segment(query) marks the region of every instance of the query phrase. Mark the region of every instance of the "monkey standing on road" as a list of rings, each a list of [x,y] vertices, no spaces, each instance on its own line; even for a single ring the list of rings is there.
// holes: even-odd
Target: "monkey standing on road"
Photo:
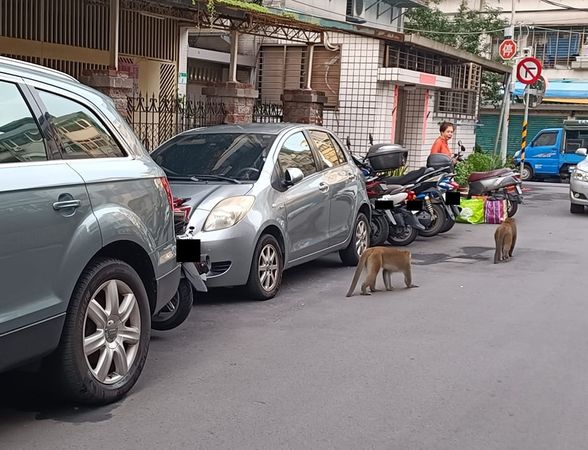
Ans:
[[[393,290],[391,283],[391,276],[392,272],[400,272],[404,274],[405,283],[408,289],[419,286],[412,284],[411,265],[411,255],[410,251],[381,246],[377,246],[366,249],[359,260],[351,285],[346,296],[350,297],[353,293],[365,266],[367,270],[367,275],[361,287],[362,295],[370,295],[367,291],[368,285],[373,293],[376,291],[375,286],[378,273],[382,268],[382,275],[386,290]]]
[[[501,261],[508,261],[512,256],[516,241],[517,233],[516,223],[514,218],[509,217],[505,219],[503,223],[496,228],[494,236],[495,240],[496,248],[494,259],[495,264]]]

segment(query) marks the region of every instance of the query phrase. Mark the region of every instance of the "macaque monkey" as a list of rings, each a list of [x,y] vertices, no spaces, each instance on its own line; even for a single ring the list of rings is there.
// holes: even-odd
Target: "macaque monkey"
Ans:
[[[504,220],[504,222],[497,227],[494,235],[496,248],[494,259],[495,264],[501,261],[508,261],[512,256],[516,241],[517,233],[516,223],[514,219],[509,217]]]
[[[382,277],[387,291],[393,290],[391,283],[391,274],[394,272],[400,272],[404,274],[405,283],[408,289],[419,286],[412,284],[411,265],[411,252],[406,250],[400,250],[393,248],[381,246],[377,246],[366,249],[360,258],[349,290],[345,296],[349,297],[352,295],[365,266],[367,270],[367,275],[361,287],[362,295],[371,295],[367,291],[368,285],[372,293],[376,291],[375,286],[378,273],[382,268]]]

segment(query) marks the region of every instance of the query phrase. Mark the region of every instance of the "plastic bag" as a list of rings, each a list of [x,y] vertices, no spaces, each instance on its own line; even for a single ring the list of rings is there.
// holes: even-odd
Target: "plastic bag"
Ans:
[[[485,198],[473,198],[469,199],[463,198],[460,201],[461,212],[456,218],[457,222],[475,224],[484,223],[485,217],[484,212]]]
[[[484,212],[485,222],[489,224],[500,224],[505,220],[507,216],[507,212],[506,201],[503,199],[499,199],[490,197],[486,201],[484,207]]]

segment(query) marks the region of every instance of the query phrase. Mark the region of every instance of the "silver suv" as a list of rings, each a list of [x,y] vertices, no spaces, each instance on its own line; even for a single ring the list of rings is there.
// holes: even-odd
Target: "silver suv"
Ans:
[[[106,403],[118,400],[128,392],[140,376],[148,351],[152,317],[175,295],[180,277],[180,267],[176,259],[171,193],[165,174],[150,158],[133,132],[116,111],[112,100],[61,72],[6,58],[0,58],[0,287],[0,372],[44,359],[42,364],[67,397],[82,403]]]

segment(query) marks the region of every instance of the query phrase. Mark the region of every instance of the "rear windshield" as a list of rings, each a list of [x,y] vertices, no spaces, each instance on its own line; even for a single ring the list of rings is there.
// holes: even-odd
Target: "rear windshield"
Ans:
[[[250,180],[257,180],[276,135],[256,133],[221,133],[213,134],[203,133],[178,137],[153,152],[152,156],[156,163],[162,167],[168,176],[178,176],[217,175],[243,181]]]

